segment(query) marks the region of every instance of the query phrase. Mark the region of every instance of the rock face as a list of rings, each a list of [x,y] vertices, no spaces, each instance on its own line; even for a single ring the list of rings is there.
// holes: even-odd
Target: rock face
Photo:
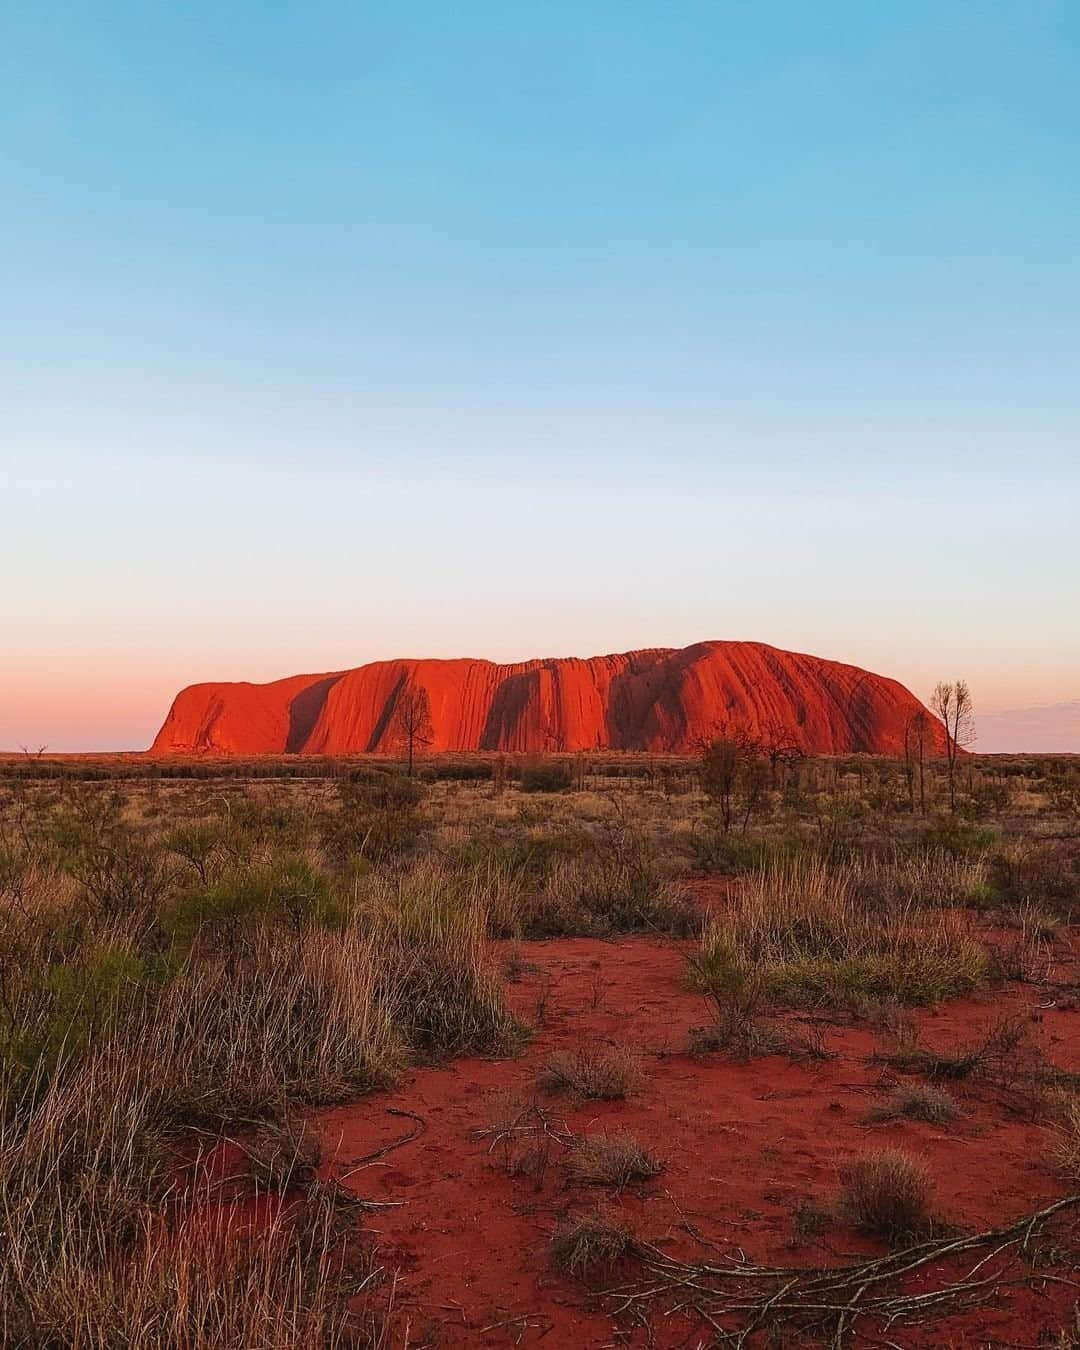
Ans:
[[[900,683],[855,667],[750,642],[707,641],[682,649],[652,649],[588,659],[558,658],[503,665],[475,659],[384,661],[337,673],[291,677],[266,684],[212,683],[191,686],[179,693],[151,749],[156,754],[398,753],[402,744],[395,712],[407,690],[424,689],[430,711],[430,751],[564,752],[582,750],[628,750],[692,754],[701,740],[728,724],[763,733],[783,733],[807,753],[901,753],[906,724],[923,706]],[[939,749],[944,736],[940,724],[931,717],[932,738]]]

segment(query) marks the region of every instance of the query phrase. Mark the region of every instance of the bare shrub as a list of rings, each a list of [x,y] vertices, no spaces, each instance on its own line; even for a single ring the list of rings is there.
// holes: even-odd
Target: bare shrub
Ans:
[[[260,1122],[245,1145],[252,1175],[262,1190],[283,1193],[296,1187],[313,1185],[322,1159],[322,1150],[319,1140],[309,1125],[286,1108],[281,1117]]]
[[[791,1245],[799,1246],[817,1239],[824,1235],[834,1223],[834,1216],[830,1211],[811,1199],[805,1198],[795,1204],[792,1210],[792,1236]]]
[[[553,1147],[566,1148],[574,1139],[567,1126],[535,1101],[525,1102],[511,1093],[496,1093],[490,1100],[490,1122],[475,1132],[479,1137],[488,1139],[488,1153],[496,1158],[508,1176],[529,1176],[541,1188],[551,1162]]]
[[[1062,1169],[1074,1183],[1080,1183],[1080,1096],[1070,1095],[1062,1103],[1060,1131],[1056,1149],[1057,1161]]]

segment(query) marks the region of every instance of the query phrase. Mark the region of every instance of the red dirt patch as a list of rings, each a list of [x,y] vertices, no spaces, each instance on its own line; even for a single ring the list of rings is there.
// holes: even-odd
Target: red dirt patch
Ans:
[[[1053,1126],[1025,1117],[1013,1095],[973,1081],[950,1084],[965,1113],[948,1127],[903,1120],[869,1126],[864,1117],[894,1076],[871,1057],[883,1038],[867,1026],[821,1023],[832,1059],[796,1062],[778,1054],[741,1064],[720,1053],[696,1059],[686,1053],[687,1031],[705,1019],[704,1001],[683,986],[685,957],[676,944],[646,938],[609,942],[582,939],[529,943],[522,950],[531,968],[510,990],[511,1003],[538,1032],[521,1057],[505,1061],[467,1060],[410,1073],[395,1092],[313,1114],[334,1174],[366,1199],[401,1204],[372,1214],[368,1224],[388,1273],[397,1270],[396,1318],[409,1328],[409,1346],[529,1345],[599,1347],[619,1341],[620,1331],[589,1291],[552,1269],[548,1239],[561,1214],[594,1205],[604,1192],[565,1183],[556,1143],[543,1181],[508,1174],[476,1131],[492,1124],[494,1099],[509,1092],[526,1104],[536,1096],[576,1133],[626,1128],[666,1164],[660,1177],[608,1198],[641,1236],[681,1260],[709,1260],[712,1245],[737,1245],[762,1264],[840,1263],[846,1255],[884,1251],[840,1224],[794,1247],[794,1210],[804,1201],[825,1205],[836,1195],[838,1164],[865,1149],[897,1145],[925,1159],[937,1183],[936,1209],[948,1224],[973,1231],[1003,1225],[1062,1196],[1066,1186],[1052,1165]],[[936,1047],[977,1039],[1004,1014],[1023,1016],[1055,1065],[1080,1070],[1080,1040],[1072,1004],[1049,1008],[1047,988],[1014,984],[915,1016],[927,1044]],[[1036,1344],[1041,1333],[1061,1330],[1077,1292],[1058,1283],[1003,1291],[1001,1303],[972,1317],[893,1329],[904,1347]],[[582,1101],[540,1094],[535,1079],[551,1053],[608,1041],[631,1045],[640,1056],[645,1079],[626,1101]],[[388,1106],[418,1112],[428,1124],[423,1136],[350,1175],[350,1163],[403,1134],[404,1121],[387,1113]],[[657,1345],[696,1344],[700,1323],[653,1317]],[[1063,945],[1059,978],[1076,981],[1076,952]],[[632,1344],[642,1335],[621,1322]]]

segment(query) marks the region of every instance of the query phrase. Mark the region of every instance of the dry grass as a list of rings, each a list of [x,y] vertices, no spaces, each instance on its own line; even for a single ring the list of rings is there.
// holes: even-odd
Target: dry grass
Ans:
[[[382,875],[372,878],[364,897],[364,909],[372,928],[372,941],[379,954],[387,997],[417,1051],[437,1058],[468,1052],[494,1054],[511,1052],[520,1042],[523,1030],[506,1011],[502,980],[489,948],[487,896],[481,877],[473,873],[454,875],[435,862],[426,862],[396,876]]]
[[[959,1117],[960,1109],[954,1098],[944,1090],[928,1083],[896,1086],[884,1102],[867,1114],[867,1119],[873,1122],[880,1122],[903,1118],[937,1124],[947,1123]]]
[[[378,1343],[377,1325],[351,1326],[342,1296],[372,1270],[349,1271],[333,1192],[316,1184],[317,1150],[292,1111],[295,1104],[341,1101],[391,1081],[405,1063],[463,1053],[508,1054],[523,1032],[507,1011],[486,935],[697,931],[677,876],[688,837],[707,823],[692,766],[610,757],[605,769],[636,778],[590,776],[591,791],[529,799],[512,786],[439,782],[401,813],[341,791],[337,779],[241,784],[202,764],[188,767],[210,779],[123,784],[24,783],[0,802],[0,1344],[54,1350],[189,1349]],[[971,987],[986,975],[986,958],[959,906],[1002,905],[1024,944],[1014,968],[1028,978],[1050,957],[1055,915],[1075,913],[1073,873],[1057,861],[988,879],[984,847],[965,826],[951,829],[946,848],[884,852],[887,840],[924,834],[926,822],[882,816],[864,851],[852,830],[824,866],[812,814],[777,802],[766,833],[741,841],[739,871],[774,860],[735,887],[730,910],[714,918],[701,950],[699,981],[717,1005],[709,1042],[742,1056],[773,1047],[799,1053],[766,1014],[778,1002],[934,1001]],[[489,1133],[508,1161],[541,1183],[553,1157],[580,1183],[619,1186],[656,1174],[656,1159],[623,1133],[578,1139],[535,1104]],[[260,1224],[212,1190],[178,1196],[175,1143],[192,1126],[215,1135],[237,1125],[260,1190],[275,1193]],[[551,1060],[546,1085],[599,1099],[623,1097],[640,1083],[641,1067],[629,1047],[594,1045]],[[1001,1082],[1048,1077],[1024,1060],[1013,1028],[1003,1027],[986,1044],[933,1054],[910,1045],[915,1067],[940,1080],[977,1073]],[[553,1240],[554,1257],[575,1274],[607,1269],[626,1253],[631,1237],[618,1217],[602,1212],[568,1217]],[[885,786],[892,767],[860,765],[857,775],[831,762],[801,769],[799,794],[862,794],[863,773]],[[892,1233],[904,1196],[853,1171],[848,1180]],[[902,1115],[942,1120],[941,1090],[911,1088],[884,1105]],[[1062,1127],[1061,1166],[1080,1176],[1080,1114],[1073,1108]],[[507,973],[529,968],[518,949]]]
[[[619,1187],[658,1175],[663,1166],[629,1130],[576,1137],[570,1146],[565,1159],[565,1168],[570,1179],[579,1183]]]
[[[885,1149],[853,1159],[841,1169],[840,1210],[860,1232],[894,1241],[914,1237],[927,1230],[930,1223],[931,1178],[926,1168],[918,1161],[900,1150]]]
[[[630,1228],[617,1212],[599,1206],[593,1211],[568,1214],[560,1221],[552,1235],[550,1245],[552,1258],[556,1266],[567,1274],[584,1280],[609,1274],[626,1255],[633,1240]]]
[[[986,977],[989,961],[965,914],[928,909],[907,899],[877,909],[859,898],[854,871],[812,858],[789,859],[742,881],[724,911],[710,918],[694,968],[696,982],[705,989],[729,986],[733,978],[757,971],[769,996],[791,1004],[846,1003],[865,998],[891,998],[910,1003],[929,1003],[968,991]]]
[[[333,1347],[365,1343],[340,1294],[341,1252],[328,1213],[307,1216],[302,1226],[282,1214],[253,1229],[242,1209],[227,1206],[210,1215],[197,1213],[166,1233],[157,1217],[143,1215],[128,1248],[116,1259],[108,1259],[107,1234],[63,1232],[63,1255],[50,1266],[47,1280],[26,1269],[27,1250],[16,1233],[4,1276],[5,1296],[0,1317],[0,1339],[8,1346],[109,1350],[134,1347],[145,1350],[279,1350],[283,1345]]]
[[[252,1177],[261,1190],[283,1194],[297,1187],[316,1185],[317,1170],[322,1162],[321,1143],[309,1125],[286,1108],[280,1117],[260,1122],[244,1144]]]
[[[389,1083],[405,1061],[407,1046],[393,1012],[396,989],[386,990],[389,966],[370,938],[353,929],[340,933],[314,929],[295,937],[256,929],[240,957],[208,957],[192,964],[165,992],[151,1014],[150,1043],[161,1047],[173,1077],[166,1090],[181,1095],[174,1108],[179,1115],[198,1120],[273,1113],[284,1099],[325,1105]]]
[[[766,1015],[762,980],[752,977],[740,987],[723,990],[717,988],[708,991],[711,1016],[707,1025],[691,1028],[688,1034],[688,1050],[693,1056],[724,1050],[741,1062],[762,1056],[781,1052],[785,1047],[785,1040],[775,1023]]]
[[[609,1100],[623,1099],[635,1090],[643,1079],[638,1058],[628,1046],[614,1043],[609,1045],[583,1045],[571,1052],[561,1052],[550,1057],[540,1077],[541,1085],[550,1091],[568,1091],[586,1099]]]
[[[1062,1103],[1060,1132],[1057,1143],[1056,1154],[1058,1164],[1074,1184],[1080,1183],[1080,1096],[1068,1095]]]

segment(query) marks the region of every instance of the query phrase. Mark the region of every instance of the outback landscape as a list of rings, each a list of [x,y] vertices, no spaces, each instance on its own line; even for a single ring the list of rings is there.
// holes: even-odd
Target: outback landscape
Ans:
[[[1072,757],[977,756],[963,751],[966,686],[939,687],[940,721],[897,685],[885,690],[906,715],[892,753],[822,754],[732,699],[693,753],[437,751],[422,663],[407,663],[385,723],[384,755],[11,756],[0,762],[2,1094],[0,1336],[10,1346],[308,1347],[841,1345],[1065,1347],[1077,1345],[1080,1242],[1080,767]],[[865,737],[872,694],[844,725]],[[669,726],[686,725],[668,688]]]
[[[4,257],[0,453],[0,1350],[1080,1350],[1080,453],[1078,0],[639,0],[77,3],[0,5],[0,256]]]

